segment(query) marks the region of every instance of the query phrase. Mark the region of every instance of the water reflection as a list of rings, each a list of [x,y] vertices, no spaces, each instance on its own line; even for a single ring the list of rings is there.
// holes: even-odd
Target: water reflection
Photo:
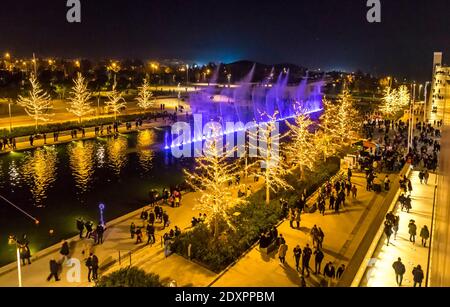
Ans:
[[[43,201],[47,198],[47,194],[50,187],[52,186],[56,179],[57,150],[53,147],[38,148],[34,151],[26,154],[22,168],[22,173],[25,180],[29,187],[35,201],[35,206],[42,206]]]
[[[89,142],[78,141],[80,142],[71,143],[68,147],[69,160],[72,171],[77,187],[83,192],[87,191],[94,172],[94,155],[95,147],[93,142]]]
[[[20,173],[15,161],[13,159],[10,164],[8,168],[8,170],[10,185],[13,187],[20,186]]]
[[[156,135],[153,130],[144,130],[139,132],[137,138],[137,152],[139,160],[139,163],[144,172],[149,172],[152,168],[153,164],[152,164],[155,154],[154,150],[151,149],[151,146],[155,144]]]
[[[106,146],[106,150],[108,157],[107,162],[112,170],[116,175],[120,175],[121,169],[125,166],[127,159],[127,138],[118,136],[118,138],[114,138],[108,139]]]

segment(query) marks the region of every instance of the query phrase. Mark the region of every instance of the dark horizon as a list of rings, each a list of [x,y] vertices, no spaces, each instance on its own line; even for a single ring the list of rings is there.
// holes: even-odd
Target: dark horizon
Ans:
[[[229,0],[222,5],[215,1],[192,0],[188,1],[174,0],[89,1],[81,0],[82,10],[82,19],[80,24],[70,24],[66,20],[66,0],[4,2],[0,17],[1,34],[0,52],[9,51],[14,55],[31,57],[33,51],[40,57],[84,58],[95,59],[103,58],[176,59],[203,64],[210,62],[229,63],[244,59],[269,65],[280,63],[291,63],[311,69],[355,71],[359,70],[376,75],[392,75],[422,82],[431,79],[433,51],[443,51],[445,63],[449,63],[450,41],[448,37],[450,26],[448,19],[450,4],[447,0],[415,1],[410,0],[382,1],[382,23],[372,25],[366,21],[366,0],[340,1],[336,0],[298,1],[287,0],[281,3],[265,0]]]

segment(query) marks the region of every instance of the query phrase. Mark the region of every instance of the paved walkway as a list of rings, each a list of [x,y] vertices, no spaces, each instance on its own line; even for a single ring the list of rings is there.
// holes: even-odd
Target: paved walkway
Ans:
[[[395,209],[395,214],[400,216],[400,221],[399,230],[396,241],[392,235],[389,246],[386,245],[386,235],[382,236],[373,257],[374,260],[370,268],[366,272],[361,284],[361,286],[376,287],[396,287],[395,274],[392,265],[400,256],[406,268],[402,286],[407,287],[413,286],[413,279],[412,272],[413,268],[420,264],[425,275],[428,263],[429,241],[426,248],[421,246],[420,230],[425,224],[431,232],[432,215],[436,177],[436,175],[431,174],[427,184],[421,184],[418,175],[419,171],[413,171],[410,177],[413,187],[411,196],[412,200],[412,209],[409,213],[401,211],[401,207],[399,204]],[[415,220],[417,227],[416,243],[414,244],[409,241],[409,233],[408,224],[411,219]],[[425,279],[422,285],[425,286]]]
[[[295,268],[295,260],[293,256],[293,250],[297,244],[303,249],[308,243],[312,249],[312,241],[309,234],[311,228],[315,225],[322,228],[325,235],[323,250],[325,257],[322,263],[322,274],[325,263],[332,261],[337,269],[339,265],[348,263],[348,259],[341,255],[346,255],[349,244],[360,227],[367,213],[375,203],[376,198],[384,197],[385,192],[378,194],[366,191],[366,184],[365,173],[354,173],[352,180],[358,188],[358,195],[356,199],[347,198],[344,210],[338,215],[328,210],[328,199],[326,203],[327,210],[324,217],[318,212],[311,214],[303,214],[299,230],[291,228],[287,219],[278,227],[278,231],[285,237],[288,248],[285,265],[280,264],[277,253],[273,252],[268,256],[261,254],[257,245],[250,252],[241,259],[213,284],[214,287],[234,287],[238,286],[249,287],[259,286],[270,287],[293,287],[300,286],[300,275]],[[306,281],[308,286],[318,286],[321,278],[312,274]],[[310,267],[314,269],[314,257],[311,257]],[[384,174],[379,174],[378,178],[384,178]],[[315,202],[314,196],[309,203]]]

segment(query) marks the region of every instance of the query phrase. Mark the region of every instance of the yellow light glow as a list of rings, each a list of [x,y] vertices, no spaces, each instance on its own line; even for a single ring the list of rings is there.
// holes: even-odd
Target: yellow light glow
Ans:
[[[8,53],[5,53],[4,57],[7,59],[10,59],[10,53],[6,52]]]

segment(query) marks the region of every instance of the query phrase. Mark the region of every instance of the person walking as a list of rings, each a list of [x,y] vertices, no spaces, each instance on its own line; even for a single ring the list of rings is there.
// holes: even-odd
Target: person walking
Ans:
[[[333,262],[328,262],[325,267],[324,270],[324,275],[327,281],[328,288],[329,287],[332,285],[332,282],[335,277],[335,268],[332,263]]]
[[[300,229],[301,213],[299,209],[297,207],[295,211],[295,216],[296,228],[299,229]]]
[[[304,276],[304,272],[306,268],[307,274],[306,278],[310,276],[309,264],[312,253],[312,251],[308,243],[304,249],[303,248],[302,263],[302,276]]]
[[[294,254],[295,264],[296,262],[296,267],[297,273],[299,270],[299,266],[302,253],[302,251],[299,245],[298,245],[294,248],[293,252]]]
[[[319,213],[322,214],[323,217],[325,214],[325,210],[326,210],[325,206],[325,202],[324,198],[323,198],[319,200],[318,205]]]
[[[343,263],[338,269],[336,273],[336,278],[339,279],[341,278],[345,270],[345,266]]]
[[[329,210],[333,210],[334,208],[335,201],[336,199],[334,193],[335,192],[332,192],[329,199]]]
[[[316,225],[314,225],[310,232],[310,235],[313,247],[315,247],[319,244],[317,244],[318,238],[318,229]]]
[[[427,169],[426,169],[424,173],[424,180],[425,184],[428,184],[429,177],[430,175]]]
[[[415,243],[415,239],[417,231],[417,227],[414,220],[410,220],[410,222],[408,226],[410,237],[409,241]]]
[[[397,261],[393,263],[393,265],[392,266],[395,272],[396,276],[396,281],[398,285],[399,286],[401,287],[403,279],[403,276],[406,270],[404,265],[402,262],[400,256]]]
[[[425,247],[426,247],[427,241],[429,239],[430,235],[428,228],[425,224],[420,231],[420,236],[422,239],[422,246]]]
[[[388,220],[386,220],[384,224],[384,232],[387,238],[387,242],[386,245],[389,246],[390,240],[390,238],[392,234],[392,225],[390,221]]]
[[[294,228],[293,224],[295,220],[295,213],[294,208],[291,208],[290,210],[289,219],[290,227],[293,228]]]
[[[324,236],[325,236],[323,231],[319,226],[317,234],[317,244],[318,248],[322,249],[323,247]]]
[[[324,258],[324,255],[322,251],[318,248],[314,251],[315,269],[315,274],[319,274],[320,276],[321,268],[321,264]]]
[[[412,274],[413,274],[414,286],[415,288],[418,284],[420,288],[421,286],[422,288],[422,284],[424,277],[424,273],[421,267],[421,265],[419,265],[413,269]]]
[[[288,248],[288,246],[284,243],[282,243],[279,248],[278,251],[278,256],[281,264],[284,264],[285,262],[285,258]]]
[[[52,277],[54,277],[56,282],[61,280],[58,278],[59,266],[55,259],[53,257],[49,262],[50,270],[50,274],[47,278],[47,281],[50,281]]]
[[[420,181],[420,184],[423,184],[424,176],[424,172],[422,171],[420,171],[418,176]]]

